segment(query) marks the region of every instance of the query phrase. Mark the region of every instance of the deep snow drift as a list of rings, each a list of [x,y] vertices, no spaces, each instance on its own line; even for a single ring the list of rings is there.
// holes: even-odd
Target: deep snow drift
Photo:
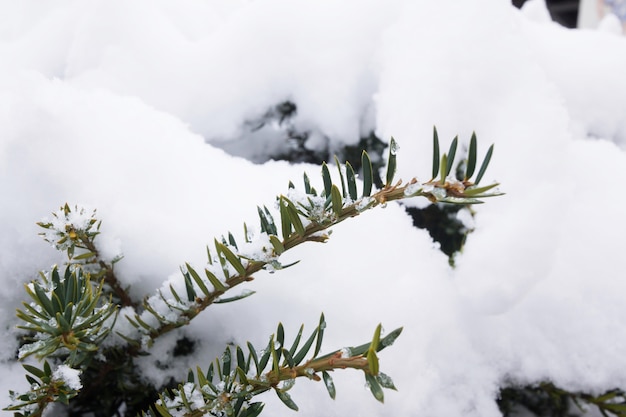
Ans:
[[[0,6],[0,239],[0,318],[4,333],[14,335],[14,310],[26,297],[21,285],[61,258],[38,237],[35,223],[66,202],[96,208],[103,224],[99,240],[106,255],[125,254],[117,272],[137,296],[152,292],[183,263],[204,264],[206,244],[227,231],[240,234],[242,222],[255,223],[257,203],[271,206],[275,195],[285,191],[289,178],[298,184],[303,170],[318,180],[319,167],[273,162],[258,165],[231,156],[210,144],[237,143],[241,154],[260,151],[242,127],[281,101],[292,100],[299,108],[293,124],[314,134],[309,147],[352,145],[372,128],[384,140],[393,135],[400,144],[398,177],[428,179],[432,128],[436,124],[444,144],[458,134],[465,145],[475,130],[482,155],[492,142],[497,149],[486,179],[500,181],[505,195],[476,208],[476,228],[453,270],[424,231],[416,230],[402,208],[393,204],[336,227],[329,243],[299,248],[287,257],[304,261],[275,275],[261,274],[247,286],[258,294],[237,303],[212,307],[181,332],[199,340],[201,349],[169,370],[158,371],[151,362],[172,348],[176,333],[163,338],[145,360],[145,375],[157,383],[169,373],[183,379],[189,366],[207,365],[231,339],[262,345],[280,320],[292,336],[302,321],[311,330],[323,310],[328,323],[325,340],[326,350],[367,341],[379,321],[389,330],[403,325],[405,330],[396,345],[381,354],[382,369],[393,377],[399,391],[387,393],[385,405],[378,404],[364,388],[361,374],[336,372],[337,401],[330,401],[322,385],[299,381],[292,395],[304,416],[364,415],[499,416],[495,400],[501,385],[549,380],[564,388],[597,392],[626,385],[626,311],[623,274],[624,198],[620,191],[626,174],[626,38],[603,32],[567,30],[499,0],[391,1],[195,1],[171,3],[163,1],[18,2],[3,1]],[[0,392],[27,386],[20,367],[11,360],[17,344],[13,337],[0,338],[2,376]],[[293,415],[271,395],[264,396],[272,415]]]

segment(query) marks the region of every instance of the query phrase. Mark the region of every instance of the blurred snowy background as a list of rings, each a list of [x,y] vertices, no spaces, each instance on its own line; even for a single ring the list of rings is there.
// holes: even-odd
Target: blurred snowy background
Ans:
[[[242,223],[256,224],[256,204],[272,206],[275,195],[284,191],[290,178],[298,185],[303,171],[320,182],[318,166],[272,160],[294,150],[332,154],[374,133],[385,142],[393,135],[400,145],[398,178],[429,178],[433,124],[445,146],[457,134],[464,145],[476,130],[480,156],[495,142],[495,154],[485,181],[498,180],[506,194],[475,208],[474,228],[453,269],[426,231],[414,228],[404,208],[394,204],[336,227],[329,243],[304,246],[288,256],[303,262],[277,274],[261,274],[247,286],[258,294],[237,303],[211,307],[185,329],[162,339],[142,361],[145,377],[157,384],[172,376],[183,380],[190,366],[207,365],[229,341],[264,343],[280,320],[292,336],[301,322],[311,330],[323,310],[327,321],[325,350],[368,341],[379,321],[389,330],[404,325],[404,333],[394,346],[381,354],[381,369],[393,377],[399,391],[388,393],[384,406],[373,400],[358,372],[336,372],[337,400],[331,401],[322,385],[300,381],[291,395],[300,407],[299,416],[500,416],[495,400],[501,386],[551,381],[562,388],[597,393],[626,385],[626,279],[624,272],[626,145],[626,38],[610,30],[569,30],[552,22],[542,1],[529,1],[521,12],[505,0],[343,0],[305,0],[68,1],[0,1],[0,325],[0,406],[8,405],[8,389],[26,389],[21,366],[13,361],[17,347],[15,310],[26,297],[22,284],[62,258],[39,237],[36,223],[66,202],[96,208],[103,223],[99,242],[107,255],[125,254],[116,270],[135,296],[149,294],[186,262],[203,266],[206,243],[230,230],[238,236]],[[164,369],[155,366],[184,334],[197,343],[195,352]],[[268,116],[280,103],[294,103],[295,111],[284,122]],[[279,416],[294,414],[268,394],[266,414]]]

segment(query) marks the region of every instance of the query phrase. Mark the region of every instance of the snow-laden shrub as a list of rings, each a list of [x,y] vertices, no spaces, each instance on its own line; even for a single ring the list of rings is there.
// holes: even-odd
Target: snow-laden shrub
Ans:
[[[253,280],[253,275],[260,270],[276,271],[289,267],[279,262],[282,254],[303,243],[327,241],[334,225],[391,201],[422,197],[438,203],[472,204],[481,202],[481,198],[498,195],[495,184],[478,186],[493,154],[493,145],[488,151],[481,166],[477,167],[477,142],[473,135],[462,173],[452,175],[457,147],[456,138],[440,159],[439,140],[434,130],[432,179],[423,183],[413,179],[406,183],[395,181],[397,143],[391,138],[384,185],[377,190],[371,160],[366,152],[361,153],[361,180],[349,162],[342,165],[335,158],[338,174],[335,182],[326,163],[322,165],[322,189],[318,192],[305,173],[303,190],[298,190],[290,181],[287,193],[276,198],[277,215],[266,207],[259,207],[260,232],[255,233],[244,224],[244,241],[237,241],[232,233],[214,240],[214,248],[207,250],[208,261],[203,270],[186,263],[178,278],[168,280],[153,294],[141,301],[134,299],[117,277],[113,266],[123,258],[106,259],[100,252],[96,241],[101,224],[94,211],[66,204],[53,214],[53,218],[37,223],[43,228],[42,237],[67,257],[63,272],[57,265],[40,273],[40,278],[25,286],[31,301],[16,313],[26,334],[18,355],[20,361],[35,357],[43,364],[24,363],[30,390],[22,395],[11,391],[12,405],[5,409],[15,411],[15,416],[40,416],[50,403],[65,404],[72,413],[102,415],[142,413],[146,415],[178,416],[205,415],[252,417],[262,413],[263,403],[254,400],[257,395],[273,390],[283,403],[294,410],[299,409],[288,392],[298,377],[323,382],[331,398],[336,397],[331,371],[348,368],[362,371],[367,385],[377,400],[384,401],[384,389],[395,389],[392,378],[380,371],[378,352],[392,345],[402,328],[383,334],[381,324],[376,328],[371,342],[351,347],[343,347],[322,355],[321,350],[326,324],[323,313],[313,332],[307,337],[302,326],[294,338],[288,339],[281,323],[261,350],[251,344],[226,346],[222,356],[209,365],[189,371],[187,381],[153,388],[138,376],[133,358],[148,354],[155,340],[186,324],[212,304],[231,302],[250,296],[253,292],[245,291],[234,295],[230,292],[240,284]]]

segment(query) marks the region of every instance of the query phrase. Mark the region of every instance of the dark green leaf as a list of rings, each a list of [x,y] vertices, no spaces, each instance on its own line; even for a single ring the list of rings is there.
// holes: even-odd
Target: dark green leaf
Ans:
[[[228,287],[225,286],[212,272],[207,269],[205,269],[205,273],[210,283],[212,284],[216,291],[222,292],[226,291]]]
[[[326,325],[326,324],[323,312],[320,317],[319,323],[318,326],[318,334],[317,338],[316,345],[313,357],[316,357],[320,351],[322,343],[324,332]]]
[[[198,383],[200,387],[205,387],[203,386],[208,385],[208,381],[209,382],[205,375],[199,366],[197,366],[196,370],[196,374],[198,379]]]
[[[307,354],[312,344],[316,337],[319,330],[319,327],[317,327],[302,347],[294,357],[294,361],[296,365],[300,364]]]
[[[340,216],[342,211],[343,205],[343,199],[341,193],[336,185],[332,185],[331,192],[332,209],[336,216]]]
[[[40,385],[40,381],[39,381],[34,378],[33,378],[29,375],[25,375],[25,377],[29,383],[29,384],[34,385]],[[28,398],[27,396],[26,399]]]
[[[258,356],[257,355],[256,350],[253,345],[249,342],[247,342],[247,346],[251,357],[255,365],[255,367],[257,372],[257,376],[261,375],[262,370],[259,366]]]
[[[473,174],[475,170],[477,158],[477,140],[475,132],[473,132],[470,141],[466,171],[465,180],[469,180]]]
[[[434,179],[438,176],[439,172],[440,156],[439,144],[438,135],[436,127],[433,127],[433,161],[432,178]]]
[[[72,301],[75,303],[79,301],[80,297],[79,296],[79,288],[80,284],[84,284],[84,280],[78,281],[75,276],[71,279],[65,281],[65,290],[64,299],[67,301],[65,302]]]
[[[626,404],[622,403],[617,404],[611,403],[603,403],[601,406],[603,409],[611,412],[616,415],[621,417],[626,415]]]
[[[239,275],[244,276],[246,275],[246,267],[242,264],[241,259],[230,250],[228,246],[222,244],[216,241],[216,248],[218,252],[224,254],[227,260],[235,269]]]
[[[303,177],[305,193],[309,195],[311,194],[311,188],[310,181],[306,173],[306,171],[303,175]]]
[[[18,318],[22,320],[32,324],[37,329],[48,332],[52,334],[55,333],[56,329],[47,324],[48,318],[45,319],[45,322],[32,317],[24,313],[20,310],[17,310],[16,314]],[[29,326],[20,325],[19,328],[28,329],[33,329]],[[32,330],[39,331],[34,329]]]
[[[291,357],[292,355],[292,358],[295,353],[301,338],[303,332],[304,326],[305,325],[301,325],[299,329],[298,333],[289,351]]]
[[[255,291],[246,290],[248,291],[244,291],[240,294],[235,296],[224,298],[221,297],[215,300],[213,304],[224,304],[240,300],[248,297],[256,293],[255,292]]]
[[[447,155],[447,160],[446,171],[449,175],[449,173],[453,173],[453,166],[457,148],[458,144],[458,136],[453,139],[453,140],[450,146],[449,151]]]
[[[23,368],[28,372],[32,374],[41,379],[45,376],[45,372],[34,366],[26,364],[22,364]]]
[[[139,315],[135,315],[135,321],[142,327],[150,332],[154,330],[151,326],[144,322]],[[161,321],[162,321],[162,317],[158,316],[160,315],[156,315],[157,313],[152,310],[147,310],[150,312]]]
[[[267,346],[264,350],[262,355],[259,361],[259,373],[263,371],[265,368],[269,360],[269,358],[272,352],[273,338],[274,337],[272,334],[269,341]]]
[[[188,409],[190,409],[191,408],[186,394],[184,388],[183,390],[182,386],[179,386],[178,392],[182,401],[184,406]],[[192,389],[193,390],[195,387],[192,388]]]
[[[52,271],[51,276],[51,278],[55,288],[58,288],[61,283],[60,274],[59,276],[58,270],[55,266]],[[69,279],[71,275],[71,271],[70,268],[66,268],[64,272],[64,280]]]
[[[329,394],[332,399],[334,400],[336,396],[336,391],[334,383],[332,379],[332,378],[327,371],[323,371],[322,374],[324,383]]]
[[[243,225],[244,233],[244,238],[246,243],[251,243],[250,236],[249,236],[247,224],[244,221]]]
[[[208,244],[206,247],[207,256],[209,265],[212,265],[213,263],[213,261],[210,250]]]
[[[282,348],[284,343],[284,328],[282,324],[283,323],[279,323],[277,328],[276,339],[279,348]]]
[[[363,175],[363,192],[362,197],[368,197],[371,195],[371,191],[374,180],[373,177],[373,173],[372,164],[368,154],[365,150],[362,153],[361,159]]]
[[[187,272],[185,275],[184,273],[184,279],[187,295],[190,302],[194,301],[196,297],[196,292],[194,288],[193,289],[193,284],[191,280],[190,276]]]
[[[175,290],[173,286],[170,283],[169,287],[170,291],[174,297],[177,302],[182,303],[182,300],[178,294]],[[182,274],[185,275],[185,273]]]
[[[378,346],[380,343],[380,337],[382,326],[380,323],[375,330],[373,338],[367,353],[367,360],[370,372],[374,376],[378,375],[379,371],[379,361],[376,353],[378,350]]]
[[[54,313],[62,313],[65,309],[65,305],[62,304],[60,299],[56,292],[53,292],[51,297],[50,298],[51,302],[52,300],[52,305],[54,309]]]
[[[444,153],[441,159],[441,165],[440,170],[441,168],[440,177],[440,183],[444,185],[448,174],[447,167],[447,155],[445,154]]]
[[[396,329],[391,332],[380,340],[379,344],[376,351],[380,351],[387,347],[391,346],[399,336],[404,328],[400,328]]]
[[[469,187],[465,189],[464,194],[467,196],[477,196],[477,197],[486,192],[498,186],[500,184],[498,183],[494,183],[487,186],[481,187]]]
[[[56,400],[58,402],[65,405],[69,404],[69,399],[67,395],[63,392],[62,391],[58,393]]]
[[[281,270],[286,269],[295,265],[299,263],[301,261],[300,260],[287,264],[282,264],[276,260],[272,260],[268,262],[274,270]],[[313,237],[313,239],[317,239],[314,241],[323,242],[322,237]]]
[[[241,384],[248,385],[248,379],[245,370],[238,366],[235,370],[237,377],[241,383]],[[245,367],[245,362],[244,365]]]
[[[327,164],[324,162],[322,165],[322,175],[323,179],[325,196],[326,198],[330,197],[331,193],[332,182],[329,170]]]
[[[23,305],[28,311],[31,315],[47,321],[50,318],[38,311],[30,305],[24,302],[23,301]],[[26,320],[25,317],[21,316],[20,317],[20,313],[25,316],[28,316],[23,312],[19,310],[18,309],[17,313],[20,318]]]
[[[271,353],[272,357],[272,369],[277,375],[279,372],[279,363],[281,355],[281,351],[280,350],[276,348],[275,341],[272,339],[270,342]]]
[[[493,153],[494,145],[492,144],[488,150],[488,151],[483,162],[479,171],[476,179],[475,184],[478,184],[481,180],[488,166]]]
[[[227,281],[230,277],[230,270],[228,266],[228,261],[225,256],[220,250],[220,245],[224,246],[222,245],[224,244],[220,244],[216,238],[214,238],[214,245],[216,249],[217,254],[217,258],[219,262],[223,272],[223,275]]]
[[[237,249],[238,249],[235,239],[231,232],[228,233],[228,238],[229,244]]]
[[[256,403],[251,403],[245,411],[245,415],[242,414],[241,417],[256,417],[260,415],[263,410],[264,406],[264,404],[260,402],[254,402]]]
[[[204,282],[200,277],[196,271],[187,263],[185,263],[188,272],[201,290],[205,296],[209,296],[210,292]]]
[[[395,390],[397,391],[397,389],[394,384],[392,379],[387,375],[381,372],[378,372],[380,373],[374,377],[377,381],[383,388]]]
[[[214,364],[212,363],[210,363],[209,367],[208,367],[206,375],[209,382],[212,382],[214,377]]]
[[[35,296],[36,295],[35,301],[48,313],[50,317],[54,317],[55,311],[51,301],[48,297],[45,292],[38,283],[34,283]]]
[[[365,376],[367,384],[369,387],[371,391],[374,396],[379,402],[384,403],[384,394],[381,386],[378,382],[375,377],[371,375],[366,373]]]
[[[63,315],[65,320],[70,328],[73,324],[73,320],[72,315],[74,302],[69,302],[66,306],[66,308]]]
[[[346,161],[346,173],[348,192],[349,196],[352,201],[356,201],[358,197],[357,193],[356,178],[354,170],[350,163]]]
[[[288,239],[292,232],[292,223],[290,218],[291,216],[290,210],[288,208],[288,204],[285,197],[281,196],[279,199],[279,209],[281,220],[281,226],[282,236],[284,240]]]
[[[386,181],[386,185],[389,186],[392,184],[396,169],[397,162],[396,161],[396,155],[398,146],[394,138],[392,137],[389,144],[389,154],[387,168]]]
[[[282,391],[278,389],[275,389],[276,392],[280,400],[289,408],[295,411],[298,411],[298,407],[293,400],[292,400],[290,395],[286,392]]]
[[[402,332],[403,328],[398,328],[391,332],[386,336],[381,339],[378,345],[377,350],[378,352],[392,345]],[[371,343],[367,343],[351,348],[352,356],[355,356],[365,354],[369,350]]]
[[[227,347],[224,352],[222,356],[222,368],[224,376],[228,376],[230,374],[231,370],[231,351],[229,347]]]
[[[244,353],[240,346],[237,346],[236,349],[237,362],[237,366],[246,372],[247,372],[247,367]]]
[[[269,230],[269,223],[267,218],[261,207],[257,206],[257,208],[260,220],[261,226],[261,231],[266,233],[271,234]]]
[[[614,391],[609,391],[602,395],[595,398],[594,401],[597,402],[604,402],[610,400],[621,394],[619,390],[612,390]]]
[[[272,245],[275,253],[280,256],[285,250],[285,248],[283,244],[280,240],[279,238],[274,235],[270,235],[269,238],[270,242]]]
[[[82,260],[91,258],[96,256],[97,254],[93,252],[86,252],[79,255],[73,257],[74,260]]]
[[[379,361],[376,352],[377,351],[373,349],[369,349],[366,357],[367,359],[369,370],[372,375],[378,375],[379,371]]]
[[[264,206],[264,210],[265,216],[268,222],[268,234],[278,235],[277,229],[275,224],[274,221],[273,217],[269,211],[266,206]]]
[[[130,316],[126,315],[125,316],[125,317],[130,323],[133,327],[138,328],[140,327],[138,323],[133,320]]]
[[[463,205],[477,204],[481,204],[484,202],[475,198],[456,197],[448,196],[446,197],[437,199],[437,202],[452,204]],[[486,196],[480,196],[481,198]]]
[[[296,366],[292,356],[288,350],[284,348],[282,350],[281,348],[282,354],[285,360],[284,361],[283,366],[287,365],[290,368],[292,368]]]
[[[342,197],[346,199],[347,193],[346,184],[344,179],[344,175],[342,171],[340,163],[336,155],[334,157],[335,163],[337,167],[341,183],[342,189]]]
[[[380,338],[382,329],[382,325],[380,323],[376,328],[374,334],[370,347],[370,349],[375,350],[373,351],[378,351],[378,346],[380,343]]]
[[[287,203],[287,209],[289,212],[289,216],[292,223],[297,233],[301,237],[305,235],[305,228],[301,220],[298,212],[294,204],[289,200],[285,198],[285,200]]]
[[[156,411],[160,416],[165,417],[173,417],[171,413],[168,410],[163,404],[165,404],[165,400],[162,396],[161,399],[162,403],[157,403],[153,404],[153,406]]]

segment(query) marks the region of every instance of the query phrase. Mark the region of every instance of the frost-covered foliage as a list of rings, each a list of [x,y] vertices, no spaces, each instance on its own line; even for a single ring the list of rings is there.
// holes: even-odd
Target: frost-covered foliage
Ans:
[[[14,356],[22,342],[14,312],[25,298],[22,284],[66,258],[36,237],[42,230],[33,223],[66,201],[97,209],[105,224],[97,238],[101,259],[108,263],[124,252],[125,260],[115,264],[115,274],[135,301],[158,290],[164,281],[180,277],[179,266],[184,259],[202,275],[212,237],[258,216],[254,203],[272,208],[276,202],[267,190],[283,190],[285,178],[298,178],[305,169],[314,181],[319,175],[307,165],[273,161],[295,149],[301,161],[316,161],[334,153],[356,165],[357,158],[339,152],[373,136],[387,142],[392,133],[403,147],[398,155],[399,177],[408,178],[430,163],[430,133],[435,123],[446,141],[459,133],[459,150],[466,150],[473,129],[488,143],[496,142],[497,153],[486,179],[506,183],[506,195],[474,209],[446,213],[441,235],[460,222],[472,230],[452,269],[426,232],[414,229],[403,207],[393,204],[348,223],[324,245],[304,245],[284,255],[281,263],[308,260],[273,275],[262,272],[235,292],[257,291],[256,295],[197,316],[190,324],[165,334],[151,348],[152,355],[135,358],[140,380],[129,379],[125,391],[145,391],[145,385],[184,380],[188,368],[211,362],[231,342],[265,346],[268,334],[280,320],[290,335],[324,311],[329,324],[324,341],[331,348],[366,337],[380,321],[393,328],[404,326],[403,334],[384,363],[399,390],[387,392],[384,407],[363,393],[361,376],[348,372],[334,376],[339,392],[333,403],[323,389],[299,383],[291,390],[303,416],[364,415],[501,416],[500,386],[526,387],[531,394],[547,381],[572,393],[603,393],[626,384],[626,315],[623,274],[624,198],[619,191],[626,172],[624,148],[626,95],[626,38],[602,31],[565,29],[551,22],[542,0],[520,12],[504,0],[385,1],[195,0],[185,1],[58,1],[52,2],[0,1],[0,238],[0,375],[0,392],[27,391],[29,384]],[[116,325],[124,335],[136,330],[122,317],[135,315],[134,306],[121,308]],[[272,395],[266,404],[276,416],[293,414]],[[117,357],[115,373],[123,374],[130,365]],[[104,343],[118,343],[122,337],[112,332]],[[257,162],[230,156],[216,147]]]
[[[207,250],[208,261],[202,278],[188,263],[181,271],[182,277],[167,280],[156,294],[145,299],[140,307],[122,287],[111,264],[101,259],[95,242],[101,222],[81,207],[72,208],[67,204],[53,214],[54,220],[38,223],[44,230],[42,237],[67,256],[64,276],[60,275],[56,267],[25,287],[33,302],[23,304],[17,315],[25,323],[17,327],[28,332],[27,339],[33,339],[20,348],[18,358],[22,360],[31,355],[45,361],[43,369],[25,364],[27,371],[41,380],[26,375],[31,387],[24,395],[9,391],[13,403],[5,410],[17,410],[15,416],[41,416],[50,403],[66,404],[70,413],[78,411],[108,415],[119,413],[119,409],[138,402],[154,402],[150,408],[130,409],[129,413],[163,416],[209,415],[241,417],[253,417],[261,413],[264,404],[250,401],[258,395],[272,389],[288,408],[299,410],[289,393],[298,377],[319,381],[323,378],[325,387],[334,400],[336,393],[330,371],[349,368],[363,371],[367,385],[376,399],[384,402],[383,388],[396,389],[392,379],[380,371],[377,353],[392,344],[400,333],[400,328],[381,338],[381,324],[377,328],[371,342],[356,347],[344,348],[323,356],[319,356],[326,325],[323,313],[315,332],[301,345],[303,326],[287,350],[284,327],[281,323],[265,349],[259,352],[247,341],[248,355],[237,345],[234,368],[231,350],[228,346],[221,358],[210,365],[206,374],[197,366],[197,382],[191,370],[186,382],[154,399],[148,394],[134,399],[124,388],[128,382],[136,379],[134,358],[149,354],[153,343],[165,334],[187,324],[211,304],[236,301],[249,296],[250,292],[227,298],[221,297],[234,287],[254,279],[253,275],[263,269],[274,271],[287,268],[278,261],[284,253],[305,242],[324,242],[329,239],[330,227],[378,206],[384,207],[388,202],[420,196],[437,203],[475,204],[482,198],[502,195],[492,190],[498,185],[478,186],[491,159],[493,146],[489,149],[476,177],[472,180],[477,164],[477,139],[472,136],[463,174],[459,180],[452,175],[458,140],[454,139],[447,153],[440,157],[438,136],[435,129],[433,139],[433,178],[425,184],[413,179],[406,185],[394,180],[398,146],[391,138],[384,188],[375,191],[371,159],[364,150],[361,157],[362,181],[360,192],[355,173],[349,161],[342,167],[336,158],[340,187],[334,183],[327,165],[322,165],[323,190],[318,194],[305,172],[303,192],[298,192],[290,181],[289,192],[276,198],[279,222],[266,207],[258,207],[261,233],[254,237],[244,223],[244,243],[240,247],[232,234],[214,241],[215,251]],[[85,393],[96,392],[99,397],[82,396],[80,374],[90,369],[96,373],[85,380]],[[109,364],[121,356],[127,373],[119,373]],[[132,325],[115,327],[118,308],[125,310],[123,319]],[[104,339],[113,331],[121,338],[109,343]],[[114,377],[115,391],[105,391]],[[90,283],[92,277],[102,279],[98,285]],[[54,372],[48,363],[48,359],[54,360]],[[113,295],[119,299],[117,305],[111,302]],[[156,389],[166,388],[162,383]]]

